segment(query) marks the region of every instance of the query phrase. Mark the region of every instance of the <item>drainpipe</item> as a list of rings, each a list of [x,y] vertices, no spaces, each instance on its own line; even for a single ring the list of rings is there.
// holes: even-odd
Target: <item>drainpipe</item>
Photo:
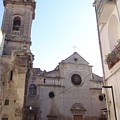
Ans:
[[[112,93],[113,104],[114,110],[115,120],[117,120],[116,108],[115,103],[114,95],[113,88],[112,86],[103,86],[103,88],[107,88],[105,89],[110,88]]]

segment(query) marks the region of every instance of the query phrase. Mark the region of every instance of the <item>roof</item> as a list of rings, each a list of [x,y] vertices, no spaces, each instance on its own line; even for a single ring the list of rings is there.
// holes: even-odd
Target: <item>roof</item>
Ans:
[[[74,52],[74,53],[64,60],[61,61],[61,63],[73,63],[74,65],[75,62],[79,64],[84,64],[88,65],[89,63],[82,57],[76,52]]]

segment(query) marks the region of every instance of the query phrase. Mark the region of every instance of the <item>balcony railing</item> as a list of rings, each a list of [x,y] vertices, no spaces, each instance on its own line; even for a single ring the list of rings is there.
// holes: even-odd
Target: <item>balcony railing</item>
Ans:
[[[106,59],[105,60],[107,64],[109,69],[111,69],[116,63],[120,61],[120,42],[118,42],[118,43],[112,52],[107,55],[106,54]]]
[[[97,16],[99,23],[106,23],[109,17],[112,12],[115,5],[116,0],[96,0],[96,10]]]

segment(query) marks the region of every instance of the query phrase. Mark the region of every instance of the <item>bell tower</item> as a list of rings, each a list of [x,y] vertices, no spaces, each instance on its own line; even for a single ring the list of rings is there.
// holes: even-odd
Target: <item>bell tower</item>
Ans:
[[[7,55],[11,54],[11,51],[14,50],[18,50],[27,49],[28,51],[30,50],[31,40],[31,32],[32,20],[34,19],[35,15],[35,1],[33,0],[4,0],[4,13],[2,25],[2,32],[6,34],[4,47],[3,51],[3,55]]]
[[[26,103],[27,83],[31,77],[31,69],[32,71],[34,57],[30,50],[31,42],[31,32],[32,20],[34,19],[35,13],[35,6],[36,4],[34,0],[3,0],[4,6],[4,13],[2,25],[2,32],[5,33],[4,41],[3,50],[0,57],[0,120],[23,120],[24,118],[24,110]]]

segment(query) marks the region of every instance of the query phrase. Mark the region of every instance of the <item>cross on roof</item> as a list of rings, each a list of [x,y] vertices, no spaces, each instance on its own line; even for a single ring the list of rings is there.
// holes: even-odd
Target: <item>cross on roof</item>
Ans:
[[[74,51],[75,52],[77,48],[75,44],[73,47]]]

